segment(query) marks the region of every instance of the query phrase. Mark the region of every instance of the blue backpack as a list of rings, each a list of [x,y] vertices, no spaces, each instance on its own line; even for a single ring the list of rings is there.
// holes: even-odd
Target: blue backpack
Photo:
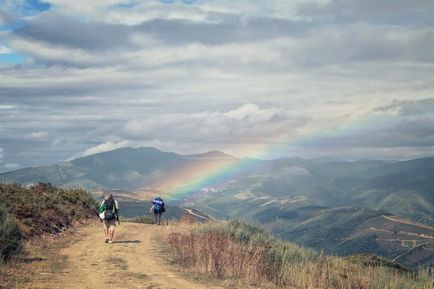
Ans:
[[[165,206],[164,202],[161,198],[157,198],[152,201],[154,208],[154,213],[161,213],[165,212]]]

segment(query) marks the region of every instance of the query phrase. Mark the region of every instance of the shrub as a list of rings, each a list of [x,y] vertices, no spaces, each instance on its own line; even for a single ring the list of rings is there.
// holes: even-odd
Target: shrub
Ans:
[[[22,232],[22,236],[27,239],[35,236],[39,236],[45,233],[54,234],[58,233],[70,225],[75,221],[79,221],[91,217],[94,213],[96,205],[92,197],[85,191],[81,189],[64,189],[55,187],[50,184],[40,184],[33,186],[27,188],[17,184],[0,184],[0,198],[6,210],[16,221]]]
[[[18,226],[14,220],[8,213],[4,207],[0,205],[0,262],[3,262],[4,260],[8,260],[15,254],[22,250],[22,246],[21,242],[22,234]]]

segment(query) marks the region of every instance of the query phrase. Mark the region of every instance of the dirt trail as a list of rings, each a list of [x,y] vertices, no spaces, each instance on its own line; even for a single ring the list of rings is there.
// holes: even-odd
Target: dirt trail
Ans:
[[[410,221],[398,220],[391,217],[390,216],[382,215],[382,217],[391,221],[404,224],[415,226],[422,228],[433,230],[433,227],[427,226],[421,224],[417,224]]]
[[[94,289],[119,288],[180,289],[217,288],[225,288],[195,280],[183,275],[175,266],[169,265],[167,261],[161,261],[161,249],[156,238],[165,228],[161,226],[130,223],[123,223],[116,228],[114,244],[105,244],[102,227],[98,221],[79,230],[73,243],[59,252],[67,257],[65,267],[60,269],[53,277],[48,284],[40,284],[41,288],[90,288]]]

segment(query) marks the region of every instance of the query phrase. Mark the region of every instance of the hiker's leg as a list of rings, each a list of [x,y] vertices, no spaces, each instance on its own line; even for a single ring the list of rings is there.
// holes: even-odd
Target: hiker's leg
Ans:
[[[106,240],[109,239],[109,234],[108,236],[109,232],[109,228],[107,224],[107,221],[105,220],[103,220],[104,232]]]
[[[113,221],[115,220],[111,221],[109,229],[109,240],[113,240],[114,233],[116,225],[115,221]]]
[[[158,213],[157,216],[157,221],[158,219],[157,224],[158,225],[160,225],[161,217],[161,213]]]
[[[154,216],[155,222],[153,223],[157,224],[157,215],[159,215],[155,212],[154,211]]]

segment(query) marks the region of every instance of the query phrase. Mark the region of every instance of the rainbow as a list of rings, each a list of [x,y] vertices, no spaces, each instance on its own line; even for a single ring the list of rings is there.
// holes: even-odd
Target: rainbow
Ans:
[[[370,117],[346,123],[323,132],[309,135],[278,144],[270,144],[253,146],[243,151],[250,157],[244,158],[235,158],[219,159],[214,161],[193,163],[190,167],[185,168],[182,172],[170,173],[152,186],[158,189],[164,197],[170,200],[184,200],[200,191],[206,192],[208,186],[218,186],[228,182],[241,172],[253,169],[254,164],[257,164],[257,159],[269,159],[275,156],[274,151],[276,147],[280,147],[289,150],[293,147],[299,146],[300,147],[314,145],[316,146],[333,147],[340,138],[345,138],[349,135],[353,135],[357,136],[375,126],[377,119]]]

